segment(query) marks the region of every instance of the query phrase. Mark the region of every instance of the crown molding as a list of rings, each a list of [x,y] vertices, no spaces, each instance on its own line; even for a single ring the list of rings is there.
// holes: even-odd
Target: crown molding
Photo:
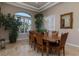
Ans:
[[[52,2],[49,2],[45,4],[39,8],[38,7],[39,10],[45,7],[51,3]]]
[[[56,5],[57,4],[61,2],[54,2],[54,3],[47,5],[39,10],[39,12],[41,12],[51,7]]]
[[[15,2],[22,5],[27,6],[30,8],[38,9],[38,8],[28,4],[26,4],[22,2]]]
[[[8,4],[22,8],[31,10],[37,12],[41,12],[53,6],[54,6],[60,2],[52,2],[54,3],[49,2],[45,4],[39,8],[35,7],[31,5],[25,4],[22,2],[5,2]]]
[[[31,6],[23,4],[24,3],[18,2],[6,2],[6,4],[12,5],[18,7],[31,10],[37,12],[38,12],[38,9],[35,8]]]

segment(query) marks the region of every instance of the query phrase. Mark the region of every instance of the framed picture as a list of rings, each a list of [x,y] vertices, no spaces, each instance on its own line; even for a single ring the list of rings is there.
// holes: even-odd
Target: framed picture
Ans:
[[[1,11],[1,6],[0,8],[0,13]]]
[[[70,13],[62,14],[60,17],[60,28],[66,28],[66,29],[70,28],[70,30],[73,26],[73,13],[71,11]]]

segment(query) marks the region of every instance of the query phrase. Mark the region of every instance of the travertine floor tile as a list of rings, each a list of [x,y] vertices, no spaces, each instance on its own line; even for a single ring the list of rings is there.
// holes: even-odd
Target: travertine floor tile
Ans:
[[[26,40],[22,40],[24,41],[19,41],[14,44],[6,44],[6,49],[0,50],[0,56],[41,56],[41,53],[37,53],[37,52],[33,50],[34,49],[30,47],[28,41]],[[66,46],[65,51],[66,49],[66,56],[79,56],[79,48],[72,47],[70,46]]]

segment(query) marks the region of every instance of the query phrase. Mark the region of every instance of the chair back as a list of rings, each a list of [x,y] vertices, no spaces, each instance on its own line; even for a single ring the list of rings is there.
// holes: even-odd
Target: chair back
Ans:
[[[63,48],[64,47],[68,36],[68,33],[65,33],[61,35],[61,39],[60,44]]]
[[[52,39],[58,39],[58,32],[57,31],[53,31],[52,34]]]
[[[38,44],[43,45],[43,33],[38,32],[36,38],[37,45]]]
[[[48,35],[48,32],[43,32],[42,34],[42,38],[45,39],[47,39]]]
[[[30,38],[33,42],[35,40],[36,36],[36,32],[34,31],[29,31],[29,40]]]
[[[32,39],[32,31],[29,31],[29,39]]]

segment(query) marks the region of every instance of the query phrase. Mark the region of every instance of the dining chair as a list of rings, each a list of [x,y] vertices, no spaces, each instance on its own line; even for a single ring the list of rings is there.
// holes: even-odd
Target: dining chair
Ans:
[[[51,31],[50,33],[49,31],[47,42],[47,47],[46,45],[47,49],[47,54],[48,56],[50,52],[51,54],[52,49],[51,48],[52,45],[55,45],[58,38],[58,32],[56,31]]]
[[[56,41],[58,38],[58,32],[57,31],[53,31],[52,34],[52,40]]]
[[[48,36],[48,32],[44,32],[42,33],[43,39],[43,44],[44,48],[43,46],[44,51],[42,52],[46,53],[47,49],[46,51],[47,47],[47,42]]]
[[[32,48],[33,46],[35,51],[36,39],[36,32],[34,31],[30,31],[29,34],[29,44],[30,44]]]
[[[60,39],[59,43],[54,43],[56,44],[52,45],[52,51],[58,54],[59,56],[61,51],[63,52],[63,56],[65,56],[65,46],[68,35],[68,33],[63,33],[65,34],[61,34],[61,41]]]
[[[41,50],[42,54],[43,57],[43,55],[45,46],[44,43],[44,39],[43,41],[44,37],[44,33],[41,33],[39,31],[36,37],[36,44],[37,52]]]
[[[31,42],[32,38],[32,31],[29,31],[29,45],[31,45],[32,41]]]

